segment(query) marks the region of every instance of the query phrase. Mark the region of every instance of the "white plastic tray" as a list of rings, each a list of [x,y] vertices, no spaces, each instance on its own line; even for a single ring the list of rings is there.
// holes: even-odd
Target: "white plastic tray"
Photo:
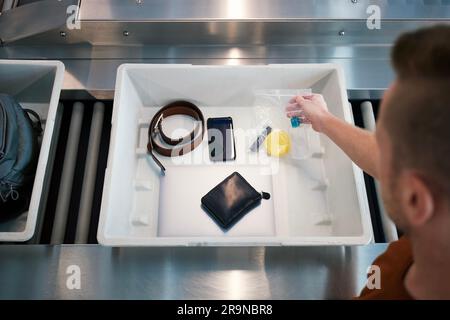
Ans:
[[[39,114],[45,128],[42,138],[38,165],[33,187],[29,210],[17,218],[8,222],[4,222],[0,224],[0,241],[22,242],[28,240],[34,235],[46,171],[52,137],[55,118],[64,75],[64,65],[58,61],[37,61],[15,60],[0,60],[0,92],[12,95],[18,100],[22,107],[34,110]]]
[[[309,88],[314,92],[323,94],[328,102],[330,111],[349,122],[354,122],[348,103],[342,71],[335,64],[247,66],[208,66],[125,64],[120,67],[117,76],[111,139],[97,238],[100,244],[116,246],[227,245],[348,245],[367,244],[373,237],[362,171],[355,166],[331,141],[308,128],[312,143],[317,152],[302,160],[270,158],[262,151],[258,154],[249,154],[247,130],[255,127],[254,91],[261,89],[286,89]],[[185,99],[193,102],[199,106],[205,117],[231,116],[234,121],[237,161],[220,164],[209,162],[207,139],[191,153],[174,159],[158,156],[168,170],[163,178],[146,152],[148,123],[160,107],[175,99]],[[227,232],[222,231],[200,208],[200,198],[233,171],[238,171],[258,190],[271,192],[272,197],[246,216]],[[185,119],[181,117],[165,121],[165,128],[189,127]],[[286,126],[280,129],[289,129],[289,120],[285,119]]]

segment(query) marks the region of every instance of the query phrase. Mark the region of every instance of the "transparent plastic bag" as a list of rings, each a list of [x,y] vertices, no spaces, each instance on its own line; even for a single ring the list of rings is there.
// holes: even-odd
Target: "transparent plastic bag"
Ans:
[[[289,171],[295,172],[295,176],[285,177],[288,186],[284,194],[286,206],[297,205],[298,195],[292,191],[301,188],[305,194],[309,192],[311,199],[317,199],[317,204],[312,203],[308,204],[311,209],[308,213],[310,222],[318,226],[331,226],[333,218],[328,205],[328,181],[323,160],[324,149],[321,145],[321,140],[319,134],[313,130],[310,124],[302,123],[298,126],[293,126],[291,119],[287,117],[285,109],[289,102],[294,96],[301,95],[312,95],[311,89],[297,89],[293,90],[277,89],[270,90],[255,90],[254,114],[255,127],[259,133],[269,126],[272,130],[282,130],[288,133],[291,143],[291,147],[288,153],[280,158],[280,163],[284,163],[290,168],[295,167],[297,171]],[[299,181],[294,177],[302,177]]]
[[[299,95],[308,95],[312,94],[311,89],[262,89],[254,91],[255,97],[254,107],[255,121],[255,126],[257,132],[263,131],[266,127],[270,126],[272,130],[283,130],[288,133],[291,141],[291,149],[287,156],[294,160],[301,160],[310,158],[321,154],[322,150],[320,146],[320,140],[317,133],[312,128],[310,124],[301,124],[297,127],[292,127],[291,121],[286,115],[285,108],[293,97]]]

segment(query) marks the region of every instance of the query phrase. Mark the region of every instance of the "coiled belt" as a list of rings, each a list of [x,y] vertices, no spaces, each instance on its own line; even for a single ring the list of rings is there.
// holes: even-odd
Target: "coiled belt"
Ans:
[[[154,151],[161,155],[170,157],[180,156],[194,150],[202,142],[205,130],[203,114],[197,106],[187,101],[174,101],[160,109],[151,120],[148,132],[148,139],[147,148],[148,152],[164,174],[166,169],[156,157],[153,152]],[[176,139],[171,138],[165,134],[162,128],[162,120],[173,115],[184,115],[192,117],[195,121],[195,127],[191,133],[183,137]],[[163,142],[172,147],[165,147],[159,143],[157,137]]]

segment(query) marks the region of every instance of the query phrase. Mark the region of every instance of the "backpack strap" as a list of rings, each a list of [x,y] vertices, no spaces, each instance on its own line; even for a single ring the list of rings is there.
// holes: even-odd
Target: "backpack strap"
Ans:
[[[37,135],[41,135],[42,131],[43,131],[41,123],[41,119],[39,115],[34,110],[28,109],[23,109],[25,112],[33,116],[36,120],[37,121],[31,121],[32,123],[33,131],[34,129],[37,134]]]

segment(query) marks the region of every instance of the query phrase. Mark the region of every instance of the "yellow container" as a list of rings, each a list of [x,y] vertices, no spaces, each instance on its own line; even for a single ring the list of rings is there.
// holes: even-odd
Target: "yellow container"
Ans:
[[[291,147],[291,140],[289,135],[286,131],[282,130],[273,130],[266,138],[264,142],[265,147],[268,155],[276,157],[281,157],[285,155],[290,151]]]

